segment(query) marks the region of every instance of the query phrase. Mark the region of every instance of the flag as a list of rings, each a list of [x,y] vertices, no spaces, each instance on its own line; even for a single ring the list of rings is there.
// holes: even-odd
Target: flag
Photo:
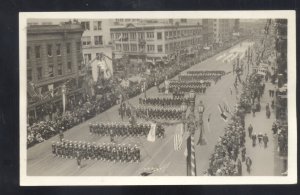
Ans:
[[[98,78],[99,70],[98,68],[99,60],[95,60],[91,65],[92,71],[92,77],[94,82],[97,82]]]
[[[155,137],[156,133],[155,135],[156,129],[156,124],[155,123],[151,123],[151,125],[150,130],[148,134],[147,139],[149,142],[155,142]]]
[[[28,93],[30,97],[37,97],[38,95],[36,91],[36,89],[34,83],[30,82],[27,82],[27,93]]]
[[[181,149],[183,138],[183,124],[179,124],[181,125],[178,125],[176,131],[174,135],[174,150],[177,151]]]
[[[222,108],[220,104],[218,106],[220,113],[221,119],[225,121],[223,122],[227,122],[227,118],[228,118],[226,114]]]
[[[123,37],[122,35],[123,35],[122,33],[121,35],[118,39],[118,41],[121,41]]]
[[[233,115],[233,114],[229,105],[226,100],[225,102],[224,100],[225,105],[224,106],[225,110],[228,114]]]
[[[50,91],[52,98],[54,95],[54,93],[53,84],[49,85],[48,86],[48,90]]]
[[[189,176],[191,171],[191,162],[190,164],[191,160],[191,136],[189,136],[187,140],[186,151],[185,149],[184,155],[186,156],[187,172],[187,176]]]
[[[53,127],[50,126],[50,130],[54,132],[56,132]]]
[[[104,59],[104,60],[106,64],[107,70],[108,71],[110,72],[108,73],[110,76],[110,78],[113,74],[113,69],[112,60],[108,60],[105,58],[113,58],[111,56],[107,57],[106,55]]]

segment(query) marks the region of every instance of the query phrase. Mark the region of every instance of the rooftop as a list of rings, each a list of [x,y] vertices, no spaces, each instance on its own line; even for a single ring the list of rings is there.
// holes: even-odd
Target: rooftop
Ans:
[[[143,28],[147,29],[154,28],[177,28],[194,27],[202,27],[202,25],[201,24],[197,24],[181,23],[176,24],[164,23],[137,23],[131,24],[133,23],[128,23],[127,25],[123,25],[113,26],[112,25],[111,30],[115,30],[130,29],[138,29]]]
[[[83,32],[84,30],[80,24],[78,23],[63,23],[65,24],[55,25],[50,24],[48,25],[29,25],[27,28],[27,33],[29,34],[46,33],[63,32]]]

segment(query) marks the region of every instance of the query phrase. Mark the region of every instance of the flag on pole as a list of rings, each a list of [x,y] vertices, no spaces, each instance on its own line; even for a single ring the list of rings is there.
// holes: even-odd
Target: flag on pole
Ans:
[[[155,142],[155,138],[156,128],[156,124],[155,123],[151,123],[151,125],[150,130],[148,134],[147,139],[149,142]]]
[[[220,113],[221,119],[225,121],[223,122],[227,122],[227,118],[228,118],[226,114],[220,104],[218,104],[218,106]]]
[[[187,139],[187,147],[184,153],[185,157],[186,155],[187,172],[187,176],[196,176],[196,166],[195,151],[194,138],[194,134],[191,134]]]
[[[233,114],[229,105],[226,100],[225,102],[224,100],[224,109],[228,114],[233,115]]]
[[[181,149],[183,138],[183,124],[179,124],[177,127],[176,131],[174,135],[174,149],[175,151],[179,151]]]
[[[185,146],[187,146],[185,151],[184,154],[186,157],[187,172],[187,176],[190,176],[191,174],[190,175],[191,171],[191,136],[189,136],[187,140],[187,145]]]

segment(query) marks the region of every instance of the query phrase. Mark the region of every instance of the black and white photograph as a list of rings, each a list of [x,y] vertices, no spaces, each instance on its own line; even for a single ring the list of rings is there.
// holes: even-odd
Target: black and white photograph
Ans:
[[[297,182],[297,133],[296,110],[296,58],[295,11],[171,11],[149,12],[52,12],[20,13],[20,147],[20,185],[154,185],[238,184],[291,184]]]

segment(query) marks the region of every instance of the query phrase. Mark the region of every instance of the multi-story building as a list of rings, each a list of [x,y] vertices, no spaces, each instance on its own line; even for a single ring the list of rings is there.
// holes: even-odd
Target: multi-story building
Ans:
[[[232,29],[233,25],[231,25],[231,23],[230,19],[214,19],[213,22],[213,33],[214,43],[222,44],[229,41],[231,37]]]
[[[40,116],[37,113],[45,112],[44,105],[48,105],[47,103],[51,101],[52,105],[56,104],[61,104],[61,98],[62,86],[67,85],[67,96],[74,96],[80,92],[79,82],[82,78],[83,74],[81,74],[82,62],[81,38],[83,31],[79,23],[67,23],[69,24],[55,25],[29,25],[27,29],[27,80],[31,87],[27,88],[28,94],[28,110],[29,116],[36,118]]]
[[[178,23],[174,24],[163,23],[137,24],[131,24],[131,23],[124,26],[118,26],[112,27],[110,32],[112,41],[114,46],[113,50],[115,54],[115,58],[120,58],[125,55],[126,55],[131,59],[151,61],[155,63],[155,61],[163,61],[172,58],[177,55],[182,55],[187,53],[191,53],[197,49],[203,47],[202,25],[198,24],[183,24]]]
[[[84,30],[81,41],[82,41],[82,51],[85,65],[86,64],[88,64],[91,60],[95,59],[98,55],[102,53],[110,58],[112,58],[112,45],[110,39],[110,26],[112,25],[112,21],[108,19],[102,20],[88,19],[90,20],[80,20],[81,25]]]
[[[51,85],[51,88],[56,87],[69,78],[78,77],[82,66],[82,60],[81,37],[83,30],[80,25],[71,23],[72,24],[54,25],[36,25],[28,26],[27,33],[27,80],[35,84],[41,93],[48,91],[48,86]]]
[[[214,42],[214,20],[212,19],[202,19],[203,33],[203,41],[205,45],[212,45]]]
[[[258,20],[251,19],[247,20],[241,20],[239,24],[239,27],[241,34],[245,36],[246,35],[254,34],[258,34],[263,35],[263,31],[265,26],[266,20]]]

